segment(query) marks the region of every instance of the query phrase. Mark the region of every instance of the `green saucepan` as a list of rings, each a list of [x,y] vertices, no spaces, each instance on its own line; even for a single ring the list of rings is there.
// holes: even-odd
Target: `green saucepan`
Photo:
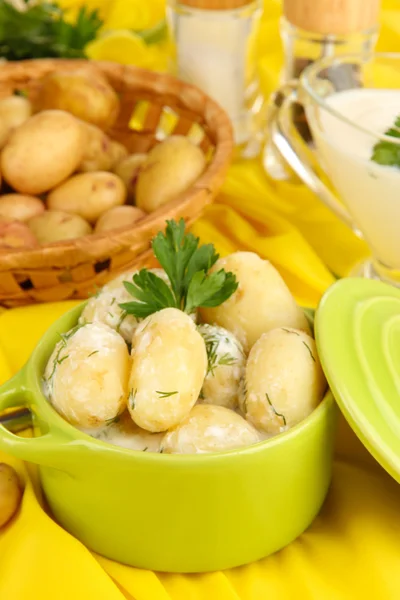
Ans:
[[[291,542],[307,528],[320,510],[330,484],[336,407],[329,391],[319,407],[304,421],[289,431],[274,438],[246,448],[208,455],[168,455],[133,451],[109,445],[85,435],[63,420],[45,399],[41,387],[42,372],[59,335],[75,325],[82,309],[82,305],[65,314],[47,331],[23,369],[0,389],[0,412],[11,407],[26,405],[32,412],[36,438],[19,438],[1,425],[0,430],[0,449],[16,457],[39,465],[42,485],[55,519],[89,548],[107,557],[136,567],[167,572],[200,572],[224,569],[248,563],[269,555]]]

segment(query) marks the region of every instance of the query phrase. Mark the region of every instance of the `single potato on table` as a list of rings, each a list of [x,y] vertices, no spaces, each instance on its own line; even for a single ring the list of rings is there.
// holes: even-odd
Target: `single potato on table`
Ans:
[[[90,323],[76,327],[62,337],[61,341],[56,346],[45,369],[44,379],[46,396],[57,411],[70,423],[81,428],[92,429],[99,427],[114,419],[125,410],[127,401],[130,358],[126,344],[121,336],[109,327],[101,323]]]
[[[12,221],[0,217],[0,251],[2,250],[33,249],[39,246],[38,241],[26,223],[18,221]]]
[[[95,223],[102,214],[108,210],[116,206],[123,205],[126,198],[126,191],[123,183],[115,174],[106,172],[95,172],[76,175],[52,190],[47,197],[47,204],[49,209],[67,212],[77,214],[90,223]]]
[[[6,194],[0,197],[0,218],[3,217],[13,220],[21,221],[25,222],[30,220],[32,218],[43,213],[45,209],[44,203],[39,198],[32,196],[20,194]]]
[[[292,427],[306,418],[321,402],[327,386],[317,352],[315,341],[303,331],[291,328],[277,328],[262,335],[252,348],[247,361],[242,397],[240,401],[241,408],[246,417],[255,427],[269,434],[276,434]]]
[[[11,466],[5,463],[0,463],[0,528],[6,525],[18,510],[22,497],[22,490],[17,473],[15,471]]]
[[[3,150],[1,156],[1,171],[5,180],[16,190],[22,194],[37,195],[47,191],[59,184],[73,173],[81,162],[85,145],[85,137],[79,122],[71,114],[57,110],[42,112],[30,118],[13,132]]]
[[[221,406],[201,404],[195,406],[184,420],[165,435],[161,443],[162,453],[199,454],[229,450],[254,444],[262,440],[255,428],[242,417],[233,411]]]
[[[207,369],[207,355],[204,342],[190,316],[175,308],[165,308],[143,320],[134,332],[132,344],[132,368],[129,385],[128,409],[133,420],[142,428],[152,432],[161,432],[179,424],[182,419],[188,414],[198,399]]]
[[[113,169],[113,172],[120,177],[126,186],[128,199],[131,201],[135,198],[135,193],[138,176],[142,166],[146,160],[147,156],[146,154],[134,154],[128,156],[117,162]]]
[[[38,92],[35,107],[37,111],[52,109],[57,109],[69,112],[80,119],[105,130],[109,129],[115,122],[119,111],[119,100],[117,94],[100,72],[92,68],[79,68],[72,71],[59,69],[44,77]]]
[[[78,215],[67,213],[60,211],[46,211],[29,220],[28,224],[29,228],[42,245],[60,241],[78,238],[92,233],[92,229],[89,223]]]
[[[241,343],[246,351],[250,349],[262,334],[281,326],[298,328],[308,333],[310,329],[304,313],[296,303],[288,288],[277,270],[267,261],[260,258],[257,254],[250,252],[237,252],[218,260],[209,272],[216,272],[222,269],[233,272],[237,278],[239,286],[235,293],[224,303],[214,308],[201,308],[200,313],[205,322],[218,325],[225,328],[233,333]]]
[[[13,131],[25,122],[32,115],[32,107],[30,101],[24,97],[16,95],[13,95],[0,100],[0,150],[4,147]]]
[[[114,230],[119,228],[131,226],[146,215],[142,210],[134,206],[125,205],[115,207],[103,213],[99,218],[95,226],[94,232],[97,233]]]
[[[198,179],[205,169],[206,163],[204,153],[184,136],[172,136],[163,142],[151,149],[142,165],[138,176],[136,188],[136,206],[147,212],[151,212],[170,201],[186,190]]]

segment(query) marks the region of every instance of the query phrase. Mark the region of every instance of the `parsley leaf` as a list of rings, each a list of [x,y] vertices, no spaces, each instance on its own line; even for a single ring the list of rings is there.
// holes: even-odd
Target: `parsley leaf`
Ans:
[[[397,144],[386,141],[379,141],[373,148],[371,160],[381,165],[388,166],[394,166],[400,168],[400,144]],[[385,135],[395,138],[400,138],[400,116],[398,116],[395,121],[393,127],[385,131]]]
[[[119,305],[127,312],[139,318],[145,317],[166,307],[174,307],[190,314],[198,307],[212,307],[220,305],[234,293],[238,286],[235,275],[227,272],[222,269],[217,272],[209,274],[209,269],[215,264],[219,257],[212,244],[204,245],[199,247],[199,239],[190,233],[185,233],[185,223],[182,218],[179,223],[168,221],[165,233],[159,232],[153,240],[152,247],[155,256],[167,275],[170,282],[170,288],[160,277],[143,268],[139,273],[133,276],[133,283],[123,282],[126,289],[137,301]]]

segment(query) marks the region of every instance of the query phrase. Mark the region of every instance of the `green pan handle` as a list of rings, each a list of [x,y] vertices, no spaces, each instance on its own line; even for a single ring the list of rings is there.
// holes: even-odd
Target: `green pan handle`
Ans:
[[[40,465],[68,471],[73,470],[76,449],[68,445],[69,440],[61,430],[52,428],[42,435],[38,437],[26,438],[13,434],[0,423],[0,450],[17,458]],[[25,383],[25,371],[24,369],[0,387],[0,414],[7,409],[18,407],[22,405],[31,406],[33,411],[35,410],[32,395]]]

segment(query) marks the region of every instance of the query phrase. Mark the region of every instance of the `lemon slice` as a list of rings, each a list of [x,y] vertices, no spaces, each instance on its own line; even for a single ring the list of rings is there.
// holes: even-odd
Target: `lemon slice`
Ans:
[[[145,43],[140,36],[128,30],[108,31],[89,44],[85,48],[86,55],[89,59],[96,60],[101,60],[117,62],[121,64],[132,65],[142,67],[146,67],[151,61],[151,56]]]

